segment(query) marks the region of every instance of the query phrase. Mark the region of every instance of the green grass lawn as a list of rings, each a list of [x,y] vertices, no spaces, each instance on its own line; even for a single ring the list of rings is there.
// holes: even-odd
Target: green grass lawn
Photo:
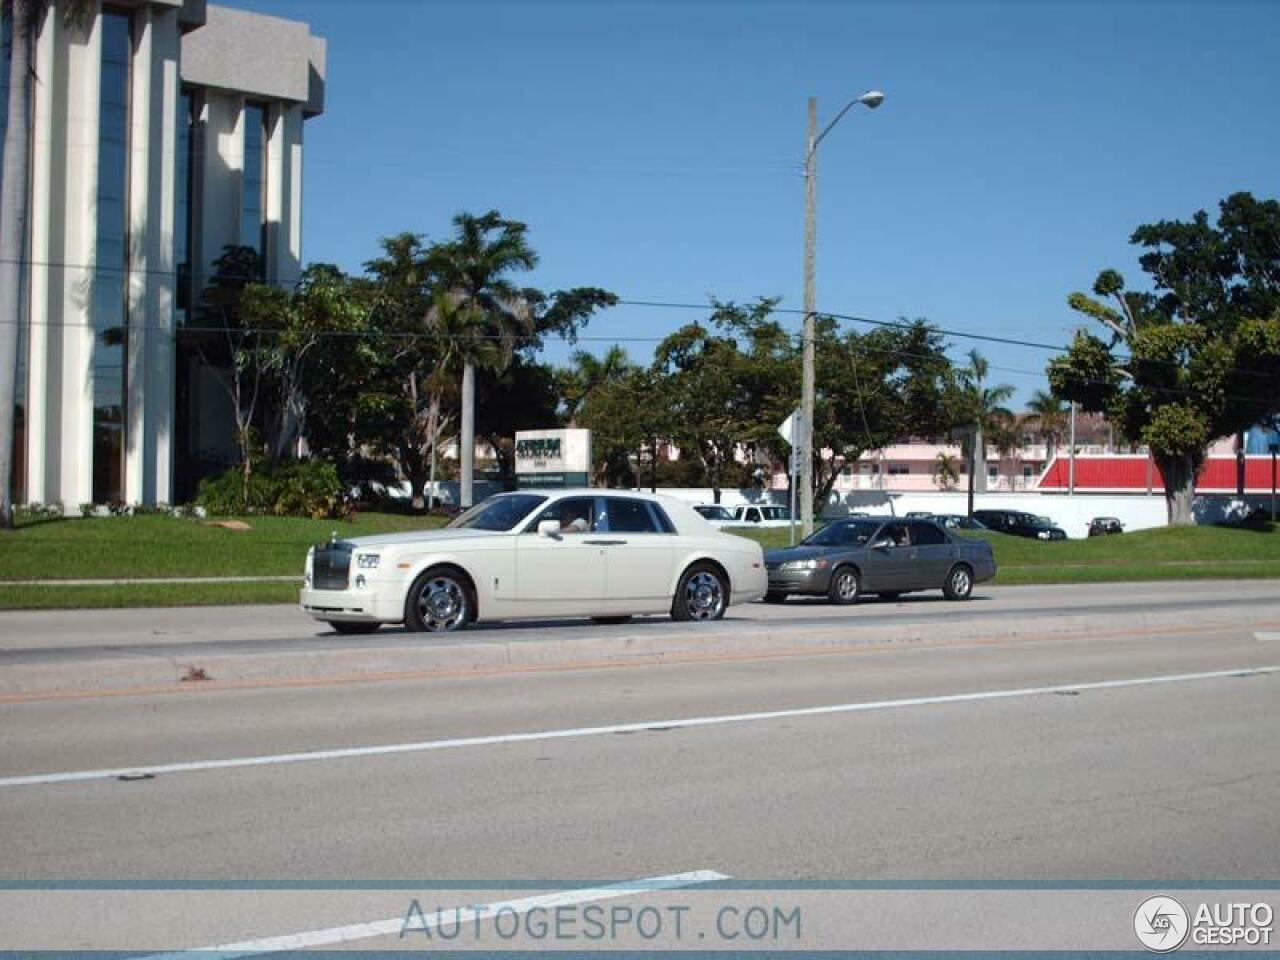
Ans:
[[[154,516],[29,521],[0,537],[0,609],[184,605],[295,601],[298,587],[292,583],[168,584],[80,587],[6,584],[5,580],[44,579],[251,576],[299,576],[307,547],[336,532],[340,538],[387,531],[426,529],[441,526],[443,519],[367,513],[347,522],[265,517],[246,518],[251,530],[236,531],[208,525],[205,521]],[[1280,578],[1280,531],[1261,532],[1211,527],[1146,530],[1112,537],[1050,543],[989,533],[983,535],[992,543],[999,569],[997,583],[1018,584],[1242,577]],[[737,529],[770,549],[788,545],[788,530]]]
[[[1265,532],[1205,526],[1155,529],[1093,539],[1047,542],[992,533],[980,534],[992,544],[998,567],[997,583],[1006,584],[1060,583],[1207,578],[1280,578],[1280,530],[1274,529]],[[788,530],[733,530],[760,541],[766,550],[788,546]]]
[[[37,520],[21,524],[15,531],[0,535],[0,608],[113,606],[253,602],[282,602],[296,599],[297,586],[287,583],[54,587],[6,584],[6,580],[41,579],[255,576],[300,576],[307,548],[336,532],[340,538],[380,532],[435,528],[446,522],[440,518],[364,513],[349,521],[267,517],[243,518],[252,528],[242,532],[213,526],[202,520],[154,516]]]

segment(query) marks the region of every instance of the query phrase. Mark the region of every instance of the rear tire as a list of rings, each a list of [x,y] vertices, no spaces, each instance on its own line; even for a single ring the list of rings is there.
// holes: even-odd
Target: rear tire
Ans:
[[[965,564],[957,564],[949,571],[943,587],[944,596],[949,600],[956,601],[964,601],[970,598],[973,585],[973,570]]]
[[[372,634],[380,628],[381,624],[377,622],[326,621],[327,625],[338,634],[345,635],[359,635]]]
[[[783,604],[787,599],[789,594],[778,592],[767,592],[763,598],[764,602],[772,604]]]
[[[715,566],[706,562],[698,562],[691,565],[682,576],[676,590],[671,611],[672,618],[677,621],[714,621],[723,617],[729,601],[729,584],[724,574]]]
[[[832,574],[828,589],[828,598],[831,603],[839,605],[849,605],[857,602],[860,595],[860,577],[858,572],[854,567],[846,565],[837,568]]]

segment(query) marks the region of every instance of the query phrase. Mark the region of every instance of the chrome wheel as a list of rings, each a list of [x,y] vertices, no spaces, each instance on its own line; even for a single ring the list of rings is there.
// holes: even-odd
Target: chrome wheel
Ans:
[[[467,593],[459,582],[447,575],[438,575],[427,580],[418,590],[415,602],[418,621],[422,624],[422,628],[430,632],[441,632],[454,630],[466,622],[468,611]]]
[[[691,620],[710,620],[718,618],[725,610],[725,598],[724,589],[718,577],[710,571],[703,570],[696,573],[685,584],[685,604]]]

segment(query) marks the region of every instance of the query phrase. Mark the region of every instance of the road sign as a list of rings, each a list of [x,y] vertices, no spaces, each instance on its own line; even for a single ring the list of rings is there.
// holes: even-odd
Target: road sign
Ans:
[[[777,429],[778,434],[786,441],[791,444],[793,448],[797,446],[801,431],[800,427],[803,415],[801,409],[797,408],[781,423]]]

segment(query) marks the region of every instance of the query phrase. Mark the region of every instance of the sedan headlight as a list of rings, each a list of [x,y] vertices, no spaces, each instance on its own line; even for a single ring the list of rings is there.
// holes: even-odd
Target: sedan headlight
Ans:
[[[373,569],[377,568],[380,562],[380,554],[360,554],[357,558],[357,566],[361,569]]]
[[[809,559],[807,560],[792,561],[782,564],[781,569],[785,570],[806,571],[810,571],[824,568],[828,565],[828,561],[824,559]]]

